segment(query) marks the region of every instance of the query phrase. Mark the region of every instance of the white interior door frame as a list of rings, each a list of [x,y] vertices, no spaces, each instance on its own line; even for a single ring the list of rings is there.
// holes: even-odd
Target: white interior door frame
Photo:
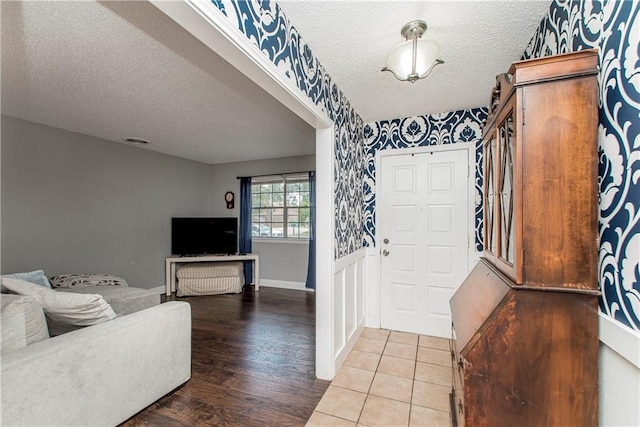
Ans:
[[[334,354],[334,333],[333,286],[335,265],[333,245],[334,188],[333,177],[333,146],[334,132],[333,123],[321,106],[316,105],[260,51],[208,0],[186,0],[180,1],[150,0],[151,3],[244,74],[288,108],[316,129],[316,195],[317,199],[316,218],[317,231],[316,240],[317,249],[316,264],[316,376],[321,379],[331,380],[335,373],[336,361]]]
[[[375,158],[376,182],[376,189],[381,189],[380,183],[382,178],[380,173],[382,169],[382,159],[385,157],[416,154],[442,152],[458,150],[463,150],[467,152],[469,169],[467,182],[468,188],[468,237],[469,243],[468,248],[467,267],[467,273],[471,270],[478,258],[478,254],[475,249],[475,203],[476,198],[475,187],[476,162],[475,159],[475,143],[468,144],[451,144],[432,146],[405,148],[378,151]],[[377,223],[375,240],[376,250],[377,277],[380,282],[382,275],[382,247],[380,227]],[[376,192],[376,212],[380,211],[379,206],[383,206],[385,202],[384,195],[380,192]],[[381,305],[378,303],[376,317],[380,320],[381,309]],[[381,290],[381,283],[377,288],[379,293]]]
[[[334,151],[333,149],[334,127],[326,129],[317,129],[316,134],[316,377],[323,379],[332,380],[335,374],[334,324],[335,320],[333,303],[334,297],[334,252],[333,248],[334,234],[334,215],[333,211],[334,199],[333,166]]]

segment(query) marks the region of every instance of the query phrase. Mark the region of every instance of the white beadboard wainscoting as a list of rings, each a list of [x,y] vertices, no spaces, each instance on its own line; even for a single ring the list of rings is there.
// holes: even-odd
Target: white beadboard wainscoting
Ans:
[[[365,286],[366,299],[365,326],[371,328],[380,328],[381,324],[380,313],[380,291],[379,266],[378,249],[375,247],[367,247],[365,254],[366,263],[365,278],[366,288]]]
[[[333,352],[335,369],[334,374],[340,367],[355,344],[365,325],[365,249],[360,249],[334,262],[333,298],[334,322],[333,328],[334,332]]]
[[[636,426],[640,425],[640,376],[640,332],[631,329],[623,325],[604,314],[600,313],[599,318],[599,334],[600,338],[599,361],[599,410],[600,426]]]

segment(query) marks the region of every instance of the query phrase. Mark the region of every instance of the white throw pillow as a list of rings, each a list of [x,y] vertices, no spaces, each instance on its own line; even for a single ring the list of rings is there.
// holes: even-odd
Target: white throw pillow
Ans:
[[[49,320],[58,325],[73,327],[78,327],[94,325],[109,320],[114,319],[116,315],[112,308],[100,294],[80,294],[68,292],[63,293],[37,285],[17,279],[7,278],[2,278],[2,285],[11,291],[12,293],[31,296],[39,302]],[[51,335],[56,335],[54,331],[50,329]]]

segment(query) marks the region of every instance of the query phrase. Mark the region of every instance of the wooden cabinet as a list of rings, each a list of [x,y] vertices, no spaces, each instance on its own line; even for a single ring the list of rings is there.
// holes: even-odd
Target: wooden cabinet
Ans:
[[[485,257],[519,285],[587,289],[597,289],[597,147],[597,54],[594,49],[575,53],[513,63],[508,74],[499,75],[491,99],[491,110],[484,132],[484,147]]]
[[[485,245],[484,256],[453,296],[450,302],[455,337],[453,349],[451,411],[453,425],[480,426],[524,425],[529,426],[595,426],[598,422],[598,339],[597,226],[597,50],[588,50],[575,53],[513,63],[508,74],[499,75],[491,96],[490,113],[484,132],[484,167]],[[456,387],[456,371],[461,375]]]
[[[593,291],[546,291],[518,286],[484,258],[475,268],[450,301],[454,321],[458,359],[463,375],[463,392],[456,399],[451,414],[464,412],[465,426],[596,426],[598,422],[598,321],[597,312],[598,298]],[[462,412],[458,408],[461,402],[464,406]]]

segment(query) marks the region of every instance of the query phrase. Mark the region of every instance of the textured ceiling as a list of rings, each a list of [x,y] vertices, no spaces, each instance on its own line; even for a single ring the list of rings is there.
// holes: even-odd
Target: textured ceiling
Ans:
[[[519,60],[550,4],[550,0],[472,1],[354,1],[282,0],[278,3],[341,90],[365,122],[450,111],[459,109],[486,106],[497,74],[506,72],[512,62]],[[405,39],[400,34],[401,26],[414,19],[426,20],[428,28],[423,38],[437,41],[442,46],[441,57],[446,63],[437,66],[427,78],[413,83],[397,81],[391,73],[381,71],[388,53]]]
[[[152,143],[144,148],[212,164],[227,162],[293,156],[314,153],[314,130],[147,1],[103,2],[84,1],[2,2],[1,6],[1,89],[3,114],[119,142],[130,136],[146,138]],[[549,5],[549,1],[351,1],[279,1],[280,6],[365,122],[486,105],[496,74],[506,71],[510,63],[519,58]],[[425,37],[439,41],[445,63],[435,68],[431,76],[414,84],[398,81],[389,73],[380,73],[387,53],[402,40],[399,31],[403,24],[414,19],[424,19],[430,24]]]
[[[2,113],[7,115],[119,142],[130,136],[148,139],[152,143],[145,148],[210,164],[237,161],[294,156],[314,153],[316,131],[148,2],[115,2],[71,1],[29,2],[2,2],[2,63]]]

